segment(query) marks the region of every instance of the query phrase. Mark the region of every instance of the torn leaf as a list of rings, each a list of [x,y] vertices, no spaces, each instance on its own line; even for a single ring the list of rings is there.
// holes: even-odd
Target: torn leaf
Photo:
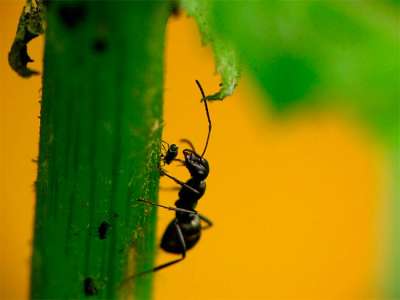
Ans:
[[[43,1],[37,0],[27,0],[19,20],[16,35],[8,55],[9,64],[13,70],[17,72],[21,76],[26,78],[40,73],[27,67],[28,63],[33,61],[29,56],[27,52],[27,44],[34,38],[43,33],[45,28],[44,5]]]
[[[187,13],[187,14],[195,19],[201,35],[203,44],[210,44],[214,52],[216,68],[216,71],[221,75],[221,87],[219,91],[206,97],[207,100],[222,100],[227,96],[231,95],[237,85],[240,74],[236,55],[232,48],[223,41],[210,27],[208,8],[207,1],[201,0],[181,0],[182,7]]]

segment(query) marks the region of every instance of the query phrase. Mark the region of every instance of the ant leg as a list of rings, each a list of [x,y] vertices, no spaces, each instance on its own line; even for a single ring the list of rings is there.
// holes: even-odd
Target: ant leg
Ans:
[[[181,208],[169,206],[162,205],[160,204],[154,203],[150,201],[142,199],[138,199],[137,201],[145,203],[149,205],[151,205],[161,207],[166,209],[169,210],[180,212],[182,212],[194,215],[198,214],[197,212]]]
[[[171,175],[167,173],[164,169],[160,168],[161,175],[164,175],[171,179],[180,185],[183,186],[188,189],[192,191],[197,194],[200,194],[200,192],[183,182]]]
[[[162,204],[153,203],[153,202],[142,199],[138,199],[137,201],[145,203],[149,205],[157,206],[169,210],[180,212],[182,212],[194,215],[198,215],[200,219],[206,223],[206,226],[203,226],[202,229],[207,229],[213,226],[213,222],[210,219],[203,215],[198,213],[198,212],[185,209],[176,207],[161,205]]]
[[[163,168],[161,167],[165,166],[165,160],[164,160],[166,155],[165,154],[168,150],[169,144],[166,142],[162,140],[161,143],[161,147],[160,151],[161,149],[160,157],[159,168]],[[166,145],[168,146],[165,146]]]
[[[194,215],[198,215],[200,219],[206,223],[206,226],[202,226],[201,229],[207,229],[213,226],[213,223],[210,219],[203,215],[198,213],[197,211],[193,211],[181,208],[169,206],[167,206],[155,203],[142,199],[138,199],[137,201],[145,203],[149,205],[157,206],[169,210],[186,213]]]
[[[178,234],[179,241],[182,247],[182,254],[181,252],[182,257],[178,259],[165,263],[146,271],[140,272],[136,274],[125,279],[123,283],[125,283],[130,280],[134,279],[135,277],[144,275],[148,273],[152,273],[160,270],[177,263],[183,260],[186,256],[186,244],[180,227],[175,218],[175,227]]]
[[[172,265],[181,261],[186,257],[186,245],[183,234],[179,225],[177,222],[176,218],[175,221],[175,227],[178,234],[180,245],[181,243],[182,249],[182,257],[178,259],[165,263],[156,267],[152,270],[153,272],[158,271]]]
[[[180,162],[181,164],[177,166],[185,166],[185,161],[181,159],[176,158],[171,161],[173,161]],[[162,169],[162,166],[160,166],[159,169]],[[165,161],[163,165],[164,167],[165,165]],[[160,158],[163,159],[163,157]]]
[[[169,144],[166,142],[162,140],[160,144],[161,144],[161,150],[165,152],[167,152],[169,147]],[[161,156],[166,156],[162,154],[161,154]]]
[[[207,229],[213,226],[213,222],[208,218],[201,214],[198,214],[198,215],[202,221],[204,221],[206,224],[206,226],[202,226],[201,228],[202,230]]]
[[[159,189],[165,191],[173,191],[175,192],[180,190],[181,189],[177,186],[171,187],[164,187],[160,186]]]
[[[168,150],[169,146],[169,143],[163,140],[161,140],[161,145],[164,149],[167,148]],[[167,145],[167,147],[164,146]]]
[[[183,167],[185,165],[185,161],[181,159],[176,158],[174,159],[173,160],[173,161],[177,161],[181,163]]]

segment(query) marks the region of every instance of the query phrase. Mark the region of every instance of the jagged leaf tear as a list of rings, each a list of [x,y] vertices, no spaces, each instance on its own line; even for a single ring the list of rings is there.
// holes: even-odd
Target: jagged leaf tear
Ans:
[[[11,47],[8,57],[9,64],[14,71],[18,73],[22,77],[29,77],[40,73],[27,67],[28,62],[34,62],[29,56],[27,52],[27,44],[34,38],[43,33],[45,28],[44,5],[43,1],[37,0],[27,0],[20,17],[15,38]]]
[[[210,44],[214,52],[216,68],[216,71],[221,75],[221,87],[219,91],[206,97],[209,100],[222,100],[226,97],[231,95],[237,85],[240,74],[239,73],[238,61],[235,53],[232,48],[215,33],[210,26],[207,1],[191,0],[182,0],[181,3],[182,8],[187,12],[187,14],[195,19],[202,37],[202,42],[205,44]]]

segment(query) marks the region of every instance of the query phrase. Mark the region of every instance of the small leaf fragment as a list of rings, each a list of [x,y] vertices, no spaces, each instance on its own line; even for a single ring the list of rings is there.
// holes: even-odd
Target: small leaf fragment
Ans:
[[[29,56],[27,50],[27,45],[31,40],[44,32],[45,25],[44,8],[44,3],[40,0],[27,0],[18,23],[16,35],[8,55],[8,60],[10,67],[22,77],[26,78],[40,73],[27,67],[28,62],[34,62]]]

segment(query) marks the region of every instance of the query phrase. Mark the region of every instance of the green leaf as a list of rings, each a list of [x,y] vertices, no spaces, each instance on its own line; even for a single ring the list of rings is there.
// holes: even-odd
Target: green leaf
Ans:
[[[319,105],[342,106],[352,110],[390,146],[393,171],[394,182],[399,182],[399,142],[400,112],[399,108],[400,92],[400,59],[399,18],[399,1],[389,0],[378,3],[354,1],[287,1],[272,0],[268,1],[213,1],[210,10],[211,27],[233,44],[242,61],[249,69],[269,97],[276,111],[284,112],[300,105],[314,106]],[[400,286],[398,282],[400,275],[400,223],[397,219],[400,205],[398,186],[394,184],[392,203],[392,237],[390,245],[393,255],[389,263],[386,292],[388,298],[400,298]]]
[[[188,15],[193,17],[196,21],[204,44],[210,44],[214,52],[216,68],[221,77],[221,87],[219,91],[206,97],[207,100],[222,100],[226,97],[232,94],[238,83],[239,73],[238,61],[232,47],[229,46],[226,41],[222,40],[220,36],[210,27],[208,1],[200,0],[182,0],[181,2],[182,8],[186,11]]]

